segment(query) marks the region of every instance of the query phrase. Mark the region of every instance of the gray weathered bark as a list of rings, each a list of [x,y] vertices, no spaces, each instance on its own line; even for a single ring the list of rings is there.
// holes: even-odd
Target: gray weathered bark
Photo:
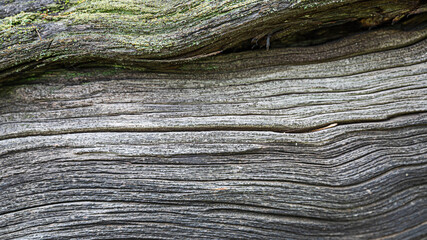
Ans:
[[[423,239],[427,236],[427,33],[425,1],[193,1],[48,1],[14,0],[0,2],[0,158],[0,239],[135,239],[140,238],[341,239]]]

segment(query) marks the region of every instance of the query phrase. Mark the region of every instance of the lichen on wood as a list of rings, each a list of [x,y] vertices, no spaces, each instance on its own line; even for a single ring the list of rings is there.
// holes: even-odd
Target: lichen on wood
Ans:
[[[2,4],[5,9],[12,5],[29,11],[19,12],[11,10],[3,13],[3,17],[0,21],[0,59],[1,82],[30,70],[45,68],[54,64],[74,64],[93,61],[144,68],[147,60],[158,59],[176,59],[213,54],[246,45],[254,39],[261,44],[268,34],[272,34],[272,40],[286,44],[290,43],[285,39],[294,39],[296,34],[353,22],[369,22],[367,19],[375,18],[375,24],[368,24],[370,27],[391,21],[397,17],[405,16],[424,6],[417,1],[389,1],[377,0],[368,2],[348,0],[312,1],[265,1],[255,0],[237,1],[233,0],[225,1],[160,1],[156,0],[112,1],[99,0],[85,1],[72,0],[68,1],[35,1],[32,7],[20,5],[16,2]]]

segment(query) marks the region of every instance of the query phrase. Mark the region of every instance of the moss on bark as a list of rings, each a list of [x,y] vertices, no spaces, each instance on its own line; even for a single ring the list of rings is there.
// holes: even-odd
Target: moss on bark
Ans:
[[[114,1],[96,0],[91,1],[77,0],[48,2],[41,1],[32,8],[21,8],[34,10],[11,15],[0,19],[0,82],[19,78],[22,74],[42,70],[58,64],[72,66],[78,64],[93,63],[125,66],[142,70],[165,70],[177,68],[166,64],[158,64],[158,60],[166,62],[185,63],[229,51],[241,51],[257,47],[266,48],[267,42],[273,42],[278,46],[288,46],[301,41],[301,36],[313,33],[323,41],[336,37],[324,33],[328,28],[340,26],[344,29],[349,27],[344,24],[352,23],[353,31],[370,28],[384,24],[396,23],[409,14],[422,12],[423,6],[418,0],[402,1],[393,1],[377,0],[368,2],[352,0],[308,1],[297,0],[287,1],[262,1],[258,0],[222,1],[162,1],[156,0],[148,1],[136,0],[132,1],[118,0]],[[19,9],[19,3],[2,3],[5,7],[11,5]],[[205,69],[215,69],[214,65]]]

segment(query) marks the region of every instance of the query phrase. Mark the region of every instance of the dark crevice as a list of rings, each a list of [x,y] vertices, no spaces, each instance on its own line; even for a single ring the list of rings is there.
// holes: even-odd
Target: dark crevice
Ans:
[[[267,41],[270,37],[269,45],[269,49],[283,48],[290,47],[302,47],[319,45],[328,42],[344,37],[359,33],[365,30],[359,26],[360,24],[356,22],[349,22],[341,25],[336,26],[324,27],[308,32],[300,32],[287,37],[283,39],[278,39],[274,37],[274,32],[271,36],[267,35],[259,39],[253,38],[245,41],[239,44],[235,47],[228,49],[223,52],[224,54],[231,53],[235,53],[247,51],[267,50]]]
[[[420,13],[422,14],[408,15],[397,21],[392,19],[372,25],[368,25],[364,19],[356,19],[353,21],[338,22],[323,24],[324,26],[308,32],[300,32],[287,36],[284,38],[275,38],[275,33],[283,30],[281,30],[271,33],[270,36],[268,34],[258,39],[254,38],[244,41],[231,48],[225,50],[222,54],[245,52],[246,51],[267,50],[267,44],[269,49],[285,48],[290,47],[302,47],[315,46],[334,41],[339,39],[375,29],[382,28],[393,29],[405,31],[413,31],[425,27],[427,23],[427,13]]]

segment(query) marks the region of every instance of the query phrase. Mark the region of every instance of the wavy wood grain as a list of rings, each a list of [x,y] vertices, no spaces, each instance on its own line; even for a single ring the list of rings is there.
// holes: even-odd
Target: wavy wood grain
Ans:
[[[107,74],[108,68],[52,71],[27,84],[18,84],[2,88],[0,102],[0,239],[124,239],[157,238],[310,239],[422,239],[427,237],[427,87],[426,39],[422,38],[399,47],[309,64],[261,66],[237,72],[196,74],[143,73],[119,69]],[[227,69],[230,63],[221,63],[222,55],[214,58],[192,63],[196,65],[212,61]],[[259,61],[284,52],[273,50],[259,54]],[[335,51],[333,46],[343,46],[348,39],[317,48]],[[300,57],[310,57],[302,50]]]

